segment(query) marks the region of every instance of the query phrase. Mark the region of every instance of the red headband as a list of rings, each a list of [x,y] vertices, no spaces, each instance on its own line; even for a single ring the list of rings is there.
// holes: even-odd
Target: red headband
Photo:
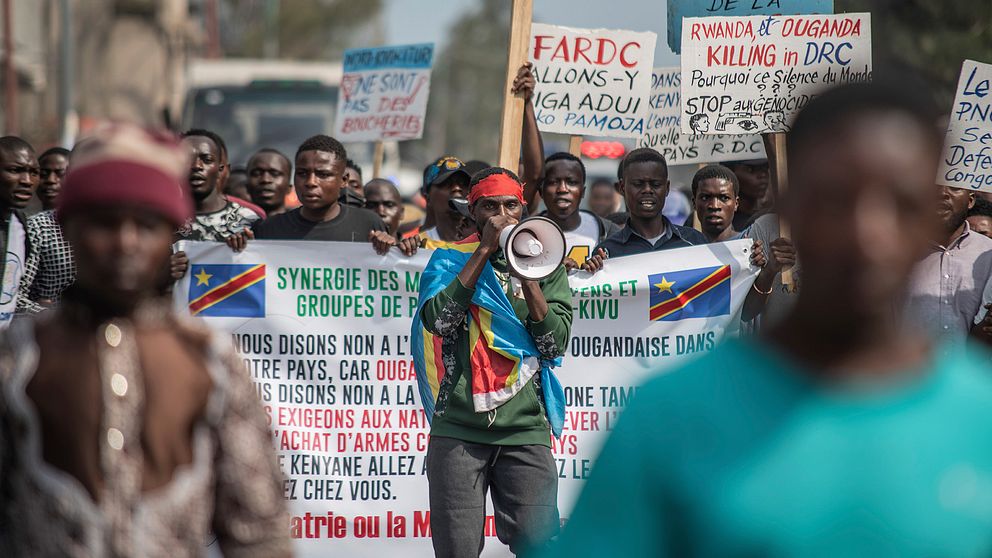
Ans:
[[[519,182],[518,182],[508,175],[500,173],[495,173],[481,180],[472,187],[467,197],[469,204],[474,204],[481,197],[510,196],[516,197],[522,204],[526,203],[523,199],[523,189]]]

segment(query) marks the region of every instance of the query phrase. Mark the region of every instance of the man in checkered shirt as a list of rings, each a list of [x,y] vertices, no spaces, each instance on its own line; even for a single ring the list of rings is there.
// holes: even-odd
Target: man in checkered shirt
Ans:
[[[30,248],[25,263],[25,269],[19,289],[16,309],[17,313],[37,313],[58,303],[64,290],[75,281],[75,267],[71,248],[64,238],[60,226],[55,217],[54,209],[67,168],[70,151],[60,147],[54,147],[44,152],[38,159],[40,170],[40,183],[36,192],[44,210],[28,218],[26,228]]]

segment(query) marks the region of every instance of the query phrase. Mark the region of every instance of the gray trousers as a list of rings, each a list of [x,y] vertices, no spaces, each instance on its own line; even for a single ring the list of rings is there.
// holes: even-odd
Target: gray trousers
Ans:
[[[442,437],[431,437],[427,454],[427,475],[429,483],[430,519],[433,547],[437,558],[477,558],[483,549],[487,490],[491,491],[497,536],[516,555],[544,548],[559,531],[560,525],[557,503],[558,472],[549,447],[540,445],[504,446],[478,444]]]

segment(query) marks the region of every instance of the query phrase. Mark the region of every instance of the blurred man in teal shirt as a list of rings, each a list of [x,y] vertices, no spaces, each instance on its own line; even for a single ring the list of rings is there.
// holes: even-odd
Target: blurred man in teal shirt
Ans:
[[[876,84],[847,86],[817,97],[797,118],[788,139],[790,190],[779,206],[792,225],[796,249],[804,261],[803,286],[792,312],[758,339],[730,341],[695,362],[649,381],[626,411],[605,446],[556,549],[559,556],[817,556],[842,557],[992,556],[992,373],[987,355],[969,347],[941,352],[921,332],[905,330],[898,315],[912,267],[924,254],[937,226],[935,174],[941,140],[931,102],[915,86]]]

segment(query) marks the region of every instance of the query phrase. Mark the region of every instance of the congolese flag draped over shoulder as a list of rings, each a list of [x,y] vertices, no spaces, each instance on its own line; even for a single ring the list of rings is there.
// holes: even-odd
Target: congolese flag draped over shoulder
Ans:
[[[265,317],[265,282],[266,266],[262,264],[257,265],[209,264],[194,264],[191,269],[188,305],[191,315],[211,317]]]
[[[512,398],[539,371],[545,410],[554,436],[560,437],[564,423],[564,391],[550,368],[560,365],[560,359],[550,362],[542,360],[531,336],[516,315],[491,265],[487,263],[478,281],[468,313],[470,356],[472,367],[471,385],[475,412],[484,412],[493,410]],[[412,354],[422,401],[428,420],[432,420],[441,382],[445,373],[442,358],[441,338],[430,333],[421,322],[420,311],[426,302],[445,288],[455,279],[477,246],[477,242],[450,243],[435,250],[421,278],[418,308],[413,320],[411,335]]]

